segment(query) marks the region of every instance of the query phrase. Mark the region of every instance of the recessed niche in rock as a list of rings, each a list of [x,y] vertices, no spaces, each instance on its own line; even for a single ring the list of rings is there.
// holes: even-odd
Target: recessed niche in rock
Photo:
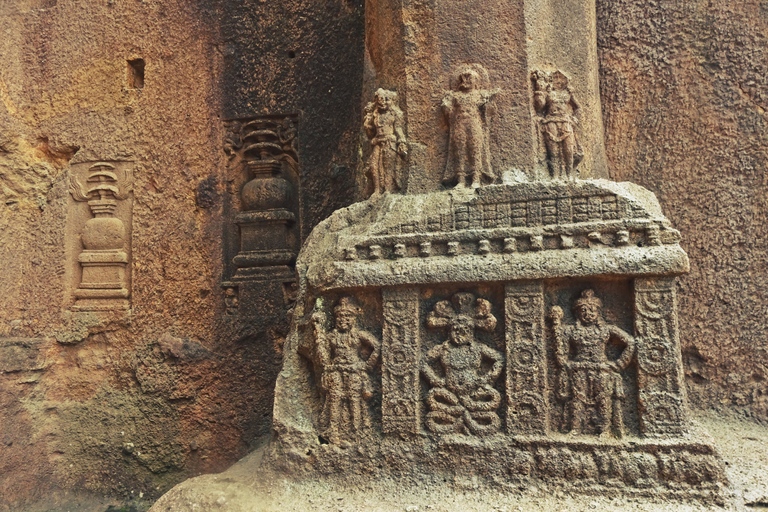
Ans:
[[[688,416],[678,327],[676,278],[690,270],[688,259],[653,193],[637,185],[606,180],[592,18],[567,15],[568,8],[548,10],[521,1],[490,4],[473,1],[395,7],[381,1],[369,27],[390,32],[367,41],[379,88],[362,127],[374,145],[366,169],[379,172],[386,184],[367,199],[335,212],[312,231],[298,258],[299,292],[275,394],[274,439],[268,463],[294,478],[334,478],[363,485],[373,479],[406,477],[413,481],[472,481],[482,488],[519,486],[521,481],[576,488],[584,491],[719,500],[725,480],[722,462],[706,434]],[[594,3],[572,0],[569,7],[594,17]],[[558,16],[556,26],[573,29],[551,32],[545,16]],[[403,59],[387,59],[402,44],[408,49]],[[421,16],[436,23],[409,24],[406,20]],[[416,148],[401,162],[397,153]],[[501,45],[498,33],[514,34]],[[476,23],[480,6],[486,23]]]
[[[229,158],[225,199],[225,215],[228,221],[224,239],[225,270],[223,284],[227,315],[254,314],[256,308],[263,307],[264,287],[270,287],[272,297],[282,297],[284,285],[295,282],[294,267],[300,240],[300,223],[298,141],[298,115],[267,115],[227,121],[227,137],[225,148]]]

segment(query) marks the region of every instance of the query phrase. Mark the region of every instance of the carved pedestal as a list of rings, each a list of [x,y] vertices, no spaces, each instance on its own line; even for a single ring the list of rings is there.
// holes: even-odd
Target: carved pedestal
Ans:
[[[620,486],[624,492],[717,499],[724,476],[721,461],[705,436],[688,420],[677,326],[675,278],[688,270],[688,259],[679,244],[679,234],[662,215],[656,199],[639,187],[600,180],[489,186],[472,191],[434,193],[427,196],[387,196],[350,207],[319,226],[305,252],[303,284],[278,390],[275,419],[279,447],[303,453],[323,431],[324,420],[314,396],[326,403],[361,404],[372,423],[369,429],[350,428],[313,451],[307,463],[323,472],[358,466],[379,475],[408,471],[454,478],[482,479],[488,486],[527,481],[578,487],[593,493]],[[332,363],[318,355],[324,338],[304,327],[310,318],[325,318],[349,296],[364,304],[355,317],[364,324],[370,346],[381,346],[380,364],[371,369],[371,358],[355,337],[335,338],[338,349]],[[332,384],[324,374],[341,371],[347,387]]]
[[[283,309],[286,304],[273,300],[277,296],[288,296],[295,281],[293,268],[298,250],[299,236],[298,159],[296,144],[296,116],[263,116],[231,121],[229,125],[230,132],[226,148],[230,156],[230,195],[225,206],[233,227],[225,238],[225,250],[228,260],[222,285],[225,290],[226,314],[231,315],[270,315],[270,310]]]

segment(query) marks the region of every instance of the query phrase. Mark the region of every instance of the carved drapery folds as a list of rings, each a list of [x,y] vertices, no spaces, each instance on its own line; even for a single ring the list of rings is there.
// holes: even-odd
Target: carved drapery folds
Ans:
[[[129,308],[129,253],[128,248],[131,210],[130,195],[132,188],[131,162],[115,162],[99,161],[73,164],[70,176],[70,193],[75,203],[87,203],[90,216],[83,224],[83,219],[88,217],[79,208],[70,213],[71,225],[82,226],[79,235],[83,247],[77,258],[79,266],[75,275],[79,277],[77,287],[73,293],[75,300],[72,309],[87,311],[125,309]]]
[[[492,100],[499,90],[489,90],[489,76],[487,70],[479,64],[467,64],[457,67],[451,81],[451,90],[444,96],[441,106],[449,127],[448,159],[442,181],[446,184],[476,188],[482,185],[496,182],[498,178],[491,165],[490,142],[490,118],[493,113]]]

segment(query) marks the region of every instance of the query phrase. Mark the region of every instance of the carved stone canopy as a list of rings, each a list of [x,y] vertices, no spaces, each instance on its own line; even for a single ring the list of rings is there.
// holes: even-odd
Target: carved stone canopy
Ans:
[[[678,275],[689,271],[689,262],[679,243],[679,232],[671,227],[654,195],[634,184],[595,180],[572,182],[542,182],[489,186],[467,193],[449,191],[415,196],[388,195],[378,201],[358,203],[336,213],[326,222],[340,228],[326,233],[323,241],[313,240],[329,248],[320,260],[313,257],[320,252],[306,253],[308,284],[321,291],[337,288],[453,282],[494,282],[521,279],[546,279],[596,275],[630,276],[655,275]]]

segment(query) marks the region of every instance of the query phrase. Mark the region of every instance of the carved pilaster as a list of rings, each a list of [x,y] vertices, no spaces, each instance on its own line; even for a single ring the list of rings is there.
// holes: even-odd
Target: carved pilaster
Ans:
[[[508,406],[507,413],[507,429],[510,434],[545,434],[549,423],[549,407],[547,397],[547,377],[545,319],[542,282],[528,283],[509,283],[505,288],[505,330],[507,357],[506,385]]]
[[[400,290],[382,289],[384,322],[382,352],[382,431],[386,434],[418,434],[421,423],[420,404],[419,357],[420,350],[419,329],[419,294],[417,289]]]
[[[642,432],[646,434],[678,434],[684,432],[685,414],[685,390],[683,385],[682,360],[678,334],[675,278],[635,279],[635,327],[637,342],[639,397],[639,405]]]

